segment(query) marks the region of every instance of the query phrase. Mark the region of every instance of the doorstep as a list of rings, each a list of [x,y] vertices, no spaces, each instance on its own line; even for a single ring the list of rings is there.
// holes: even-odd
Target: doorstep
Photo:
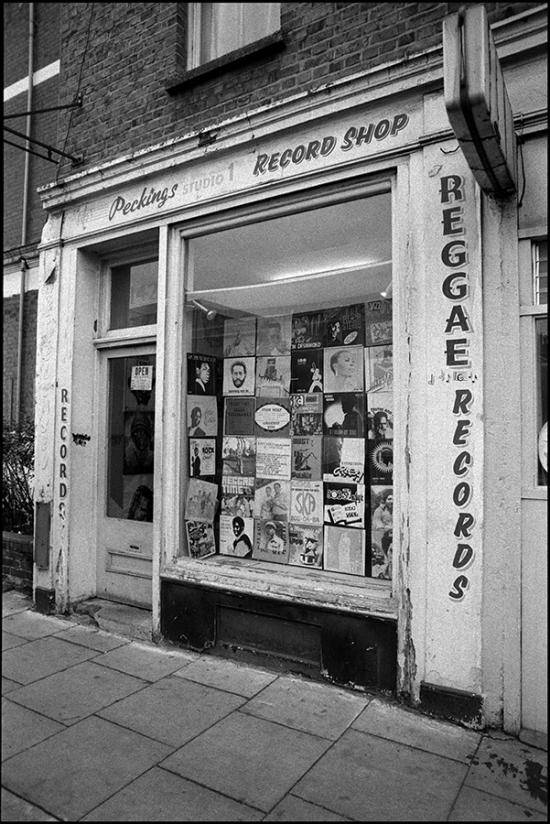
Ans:
[[[151,610],[128,605],[98,598],[92,598],[74,605],[73,612],[77,618],[87,616],[89,620],[85,623],[93,623],[103,630],[107,632],[134,640],[152,641],[152,615]]]

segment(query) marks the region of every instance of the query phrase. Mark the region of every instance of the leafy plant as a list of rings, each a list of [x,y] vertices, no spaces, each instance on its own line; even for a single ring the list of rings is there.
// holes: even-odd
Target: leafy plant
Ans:
[[[34,522],[33,486],[34,480],[34,425],[30,422],[26,422],[16,429],[4,426],[3,431],[2,480],[2,506],[3,526],[5,530],[26,534],[32,534]]]

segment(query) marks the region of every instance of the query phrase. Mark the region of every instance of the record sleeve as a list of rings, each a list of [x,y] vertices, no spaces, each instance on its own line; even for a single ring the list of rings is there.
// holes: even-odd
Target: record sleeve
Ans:
[[[290,481],[275,479],[256,479],[253,515],[256,518],[263,520],[275,520],[288,521],[290,506]]]
[[[299,525],[301,524],[289,524],[289,564],[297,566],[322,569],[323,555],[323,527]]]
[[[191,479],[188,484],[185,511],[185,518],[188,520],[198,520],[205,521],[209,523],[213,522],[217,504],[218,484],[207,482],[195,479]]]
[[[281,398],[288,397],[290,390],[290,355],[286,356],[260,356],[256,358],[256,384],[255,395],[271,398]]]
[[[289,480],[291,476],[291,442],[290,438],[262,438],[258,437],[256,441],[257,450],[256,461],[256,477],[260,478]]]
[[[365,528],[365,486],[361,484],[341,483],[325,482],[324,487],[324,522],[330,525],[354,528]]]
[[[224,399],[224,435],[254,435],[254,421],[255,401],[254,397],[244,396],[246,397],[228,397]]]
[[[364,304],[356,304],[327,310],[324,344],[325,347],[356,345],[364,346],[365,340],[365,329]]]
[[[217,398],[213,396],[195,395],[188,395],[186,408],[187,414],[187,434],[191,437],[212,437],[217,435],[218,423]]]
[[[393,482],[393,440],[378,440],[374,441],[367,441],[367,466],[370,483],[374,485],[391,485]]]
[[[223,353],[225,358],[231,358],[251,356],[255,355],[256,347],[256,318],[252,317],[246,317],[235,319],[226,319],[224,323],[224,348]]]
[[[365,398],[363,394],[355,393],[324,394],[324,411],[323,422],[325,435],[363,438],[365,434]]]
[[[325,393],[363,392],[364,386],[364,356],[362,347],[352,346],[329,348],[324,349],[324,370],[323,375]]]
[[[391,343],[386,345],[369,347],[365,349],[365,371],[366,381],[365,392],[391,392],[393,388],[393,368],[392,347]]]
[[[225,358],[223,362],[223,394],[226,396],[253,396],[255,393],[255,357],[242,357],[240,358]]]
[[[368,403],[368,440],[387,440],[393,438],[393,398],[391,393],[388,392],[384,393],[380,392],[369,396]]]
[[[321,435],[323,431],[323,423],[322,419],[323,405],[323,395],[315,393],[313,394],[295,394],[290,396],[291,408],[291,434],[300,436],[305,435]]]
[[[345,438],[336,436],[334,437],[324,437],[323,442],[323,480],[327,481],[363,483],[364,479],[365,455],[365,441],[361,438]]]
[[[222,447],[222,475],[235,475],[243,477],[250,477],[255,475],[256,467],[256,439],[252,436],[224,436]]]
[[[292,448],[292,454],[291,477],[298,479],[321,480],[322,476],[322,436],[293,436],[291,440]]]
[[[251,477],[222,476],[222,489],[221,512],[223,515],[239,516],[245,519],[252,517],[253,513],[254,499],[254,489],[255,479]]]
[[[187,393],[193,395],[216,395],[218,390],[217,383],[217,359],[211,356],[199,354],[187,354]]]
[[[222,514],[219,521],[220,547],[220,554],[243,558],[250,558],[252,555],[254,540],[254,522],[252,518],[244,518],[238,515],[234,516]]]
[[[290,519],[292,523],[319,526],[323,525],[323,483],[319,481],[293,480],[291,486],[291,500]]]
[[[379,297],[375,299],[367,301],[365,305],[365,342],[367,346],[373,346],[392,343],[392,302]]]
[[[322,347],[325,332],[326,314],[325,310],[319,311],[293,314],[292,319],[292,336],[291,345],[292,349],[299,349],[318,348]]]
[[[392,529],[384,530],[373,530],[371,534],[371,568],[370,577],[381,579],[391,580],[392,574]]]
[[[274,356],[290,354],[291,342],[291,315],[284,316],[262,317],[258,317],[257,322],[257,334],[256,355],[269,355]]]
[[[189,474],[191,478],[210,477],[216,475],[216,439],[204,438],[189,438]]]
[[[371,519],[371,527],[372,531],[391,529],[393,525],[393,486],[384,486],[372,485],[370,491]]]
[[[216,554],[216,548],[213,529],[212,525],[204,521],[193,520],[185,522],[189,555],[193,558],[204,558]]]
[[[291,378],[290,387],[291,393],[298,394],[312,394],[318,392],[323,393],[323,353],[321,349],[312,349],[310,350],[302,349],[293,351],[291,355]]]
[[[270,520],[266,521],[260,520],[255,520],[255,526],[254,547],[252,555],[254,559],[283,564],[288,563],[289,553],[288,528],[288,523],[280,521]]]
[[[262,437],[289,437],[290,433],[290,402],[288,397],[282,398],[256,398],[254,418],[255,424],[255,435]]]
[[[324,555],[323,568],[326,570],[361,576],[365,576],[365,534],[364,530],[346,528],[334,526],[324,526]]]

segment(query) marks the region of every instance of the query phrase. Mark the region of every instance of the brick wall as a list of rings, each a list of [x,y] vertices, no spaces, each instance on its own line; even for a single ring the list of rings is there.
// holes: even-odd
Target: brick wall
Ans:
[[[73,154],[85,153],[86,165],[98,163],[140,148],[204,128],[226,118],[285,97],[440,44],[443,15],[458,9],[460,3],[282,3],[281,22],[286,47],[278,53],[228,68],[171,97],[166,93],[166,81],[185,65],[186,19],[184,3],[97,3],[93,4],[62,3],[61,36],[63,62],[61,82],[63,98],[70,99],[77,89],[80,75],[84,109],[61,117],[58,141],[63,142],[68,134],[67,150]],[[491,23],[535,7],[538,3],[485,3]],[[71,164],[63,163],[62,174],[71,172]]]
[[[4,532],[2,536],[2,575],[3,591],[11,588],[29,593],[32,591],[33,577],[33,536],[18,535]]]
[[[3,419],[7,424],[11,419],[11,414],[15,407],[14,394],[16,390],[19,296],[16,295],[3,300]],[[24,308],[23,354],[23,364],[21,410],[22,419],[34,420],[34,400],[36,352],[37,291],[31,291],[25,293]]]

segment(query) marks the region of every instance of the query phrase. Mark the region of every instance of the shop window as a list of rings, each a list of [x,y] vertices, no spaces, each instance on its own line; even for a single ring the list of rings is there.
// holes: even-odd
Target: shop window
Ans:
[[[110,271],[110,319],[109,328],[113,330],[156,324],[157,320],[157,296],[158,262],[156,259],[117,266],[113,266]]]
[[[189,27],[188,68],[192,69],[254,43],[278,31],[280,24],[280,3],[233,3],[189,3]]]
[[[391,199],[388,187],[373,195],[189,238],[186,242],[186,370],[183,453],[186,488],[184,496],[185,556],[206,559],[216,555],[231,556],[237,563],[293,566],[324,573],[391,579],[392,568],[393,506],[393,412],[392,315],[391,289]]]
[[[537,418],[538,448],[538,484],[546,486],[548,482],[547,467],[548,413],[548,329],[547,316],[536,318],[535,323],[536,346]]]
[[[548,286],[547,279],[548,249],[548,244],[546,239],[545,241],[534,242],[532,247],[533,257],[533,277],[534,305],[547,305]]]

